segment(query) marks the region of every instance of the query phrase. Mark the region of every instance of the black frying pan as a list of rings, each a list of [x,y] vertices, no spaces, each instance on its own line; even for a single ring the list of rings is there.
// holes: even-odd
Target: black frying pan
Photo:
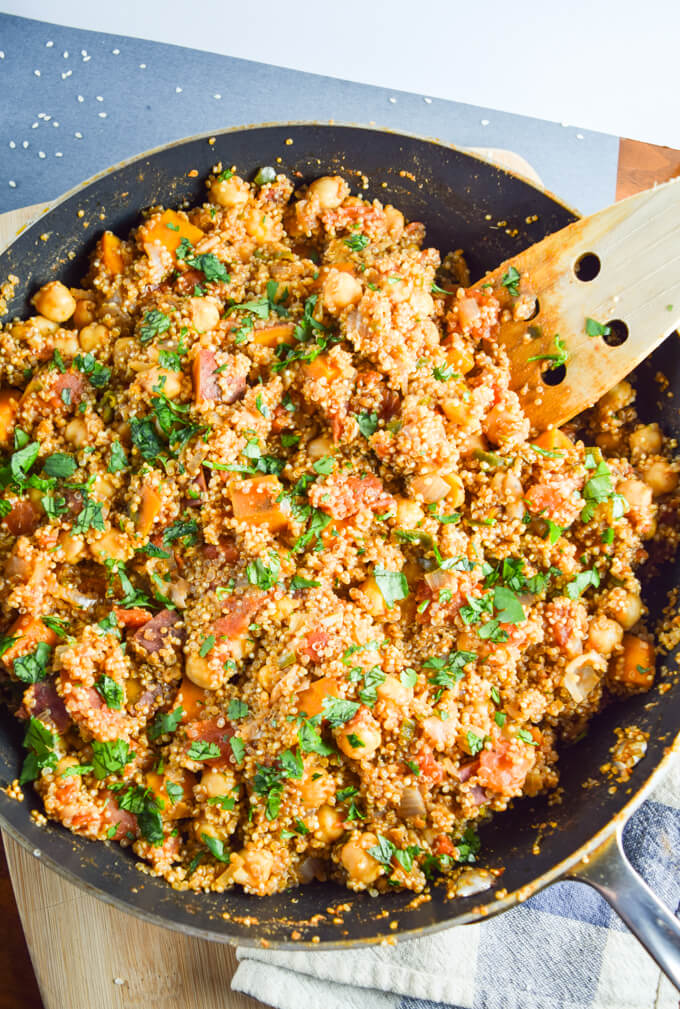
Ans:
[[[276,945],[289,942],[295,930],[303,943],[347,945],[396,935],[389,923],[398,921],[397,935],[418,934],[504,910],[560,877],[582,878],[598,888],[644,941],[665,970],[680,985],[680,933],[677,922],[651,894],[623,858],[619,837],[626,818],[659,778],[680,727],[680,682],[661,677],[671,688],[661,696],[656,690],[613,705],[596,719],[584,741],[563,750],[560,762],[564,802],[550,807],[545,796],[519,802],[482,829],[483,865],[505,868],[500,883],[509,895],[497,900],[493,890],[449,901],[440,885],[433,888],[431,899],[411,909],[412,893],[388,893],[377,898],[321,883],[265,898],[255,898],[235,890],[222,894],[177,893],[165,883],[138,873],[133,856],[110,844],[89,842],[56,825],[39,828],[28,815],[40,806],[29,788],[22,804],[0,792],[0,821],[9,833],[66,877],[119,907],[154,922],[215,940]],[[218,159],[249,178],[260,165],[271,164],[302,182],[329,172],[342,174],[362,196],[396,204],[408,218],[426,223],[428,243],[446,251],[463,247],[474,278],[576,218],[574,211],[522,179],[456,149],[422,139],[364,128],[300,124],[252,127],[179,142],[109,170],[73,192],[21,234],[0,257],[0,283],[12,272],[21,278],[7,315],[30,313],[29,298],[38,286],[56,277],[75,285],[86,270],[87,256],[104,227],[123,235],[138,222],[140,209],[157,203],[171,206],[203,200],[205,175]],[[658,420],[665,430],[680,439],[680,361],[672,341],[661,346],[637,372],[638,404],[644,421]],[[635,725],[650,734],[647,754],[634,769],[630,782],[613,791],[597,769],[609,759],[615,727]],[[22,729],[5,710],[0,712],[0,784],[19,776]],[[678,582],[678,563],[645,586],[652,622],[659,618],[669,588]],[[672,397],[663,396],[653,378],[659,370],[669,378]],[[326,910],[332,903],[348,905],[338,926]],[[538,824],[546,824],[539,849],[534,852]],[[596,787],[582,788],[589,777],[598,780]]]

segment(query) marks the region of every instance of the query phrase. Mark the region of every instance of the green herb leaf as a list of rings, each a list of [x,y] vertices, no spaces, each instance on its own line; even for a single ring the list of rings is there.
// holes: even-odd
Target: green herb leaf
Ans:
[[[218,743],[199,740],[194,740],[188,748],[187,754],[190,759],[198,761],[202,761],[217,758],[222,754]]]
[[[572,581],[568,583],[565,590],[568,597],[573,600],[578,599],[589,586],[598,587],[600,583],[600,576],[595,568],[578,573]]]
[[[607,325],[602,324],[587,316],[585,324],[585,330],[587,334],[592,337],[595,336],[606,336],[611,334],[611,327]]]
[[[375,566],[373,574],[377,585],[388,608],[392,608],[397,601],[407,598],[409,594],[408,582],[403,571],[392,571],[386,570],[380,566]]]
[[[397,849],[393,843],[382,835],[377,833],[378,844],[368,849],[368,854],[385,866],[389,867]]]
[[[352,235],[348,238],[344,239],[344,243],[352,252],[359,252],[366,248],[369,244],[369,237],[360,232]]]
[[[93,759],[93,770],[96,778],[102,779],[123,769],[134,758],[134,753],[130,751],[128,743],[124,740],[118,739],[109,742],[92,741]]]
[[[355,415],[361,434],[368,439],[375,433],[379,426],[377,413],[375,411],[371,412],[366,411],[361,414]]]
[[[243,762],[245,754],[245,745],[242,739],[237,736],[232,736],[229,741],[234,758],[237,764],[239,764]]]
[[[140,327],[140,339],[142,343],[148,343],[157,336],[167,332],[170,327],[170,318],[159,310],[153,309],[145,314],[144,319]]]
[[[149,726],[148,731],[149,738],[153,741],[157,740],[161,735],[174,733],[179,725],[185,713],[183,707],[179,706],[170,712],[158,712],[155,717],[153,723]]]
[[[514,266],[510,266],[501,279],[501,283],[513,297],[517,297],[519,294],[519,286],[520,274]]]
[[[126,469],[129,465],[127,457],[119,440],[115,440],[111,445],[110,458],[108,466],[108,472],[115,473]]]
[[[123,688],[112,678],[108,674],[104,673],[94,683],[95,688],[110,709],[120,711],[124,695]]]
[[[204,832],[202,832],[201,837],[203,842],[215,858],[222,863],[229,864],[230,860],[230,854],[229,850],[225,850],[223,841]]]
[[[47,667],[50,661],[52,650],[46,642],[39,642],[35,650],[15,659],[13,665],[13,674],[22,682],[32,684],[42,680],[47,676]]]
[[[356,714],[359,709],[360,705],[355,702],[331,696],[325,696],[322,701],[323,717],[328,723],[331,728],[339,727],[352,719]]]
[[[44,465],[44,470],[48,477],[66,479],[73,475],[78,467],[77,463],[71,454],[57,452],[46,458]]]
[[[242,719],[248,716],[249,710],[247,703],[239,699],[232,698],[229,703],[227,713],[227,717],[230,721],[234,721]]]
[[[549,362],[549,370],[554,370],[567,363],[570,356],[566,346],[559,334],[555,334],[554,341],[556,352],[552,354],[547,354],[535,355],[528,358],[528,362],[545,360]]]
[[[468,729],[466,734],[466,738],[469,751],[472,756],[476,756],[484,747],[484,739]]]
[[[23,746],[29,750],[24,762],[19,780],[21,784],[35,780],[38,776],[41,769],[46,768],[54,768],[59,760],[55,751],[57,736],[53,733],[38,719],[31,717],[23,741]]]

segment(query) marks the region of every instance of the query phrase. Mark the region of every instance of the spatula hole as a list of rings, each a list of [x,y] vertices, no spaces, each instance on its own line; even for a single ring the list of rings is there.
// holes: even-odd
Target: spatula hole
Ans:
[[[549,386],[556,386],[562,383],[566,376],[566,367],[562,364],[555,368],[550,368],[543,372],[541,377],[544,383]]]
[[[536,318],[540,311],[540,303],[537,297],[535,300],[533,309],[531,313],[527,318],[527,321],[530,321]]]
[[[586,253],[579,257],[574,266],[574,271],[577,278],[583,282],[588,282],[594,280],[598,275],[601,268],[601,263],[599,257],[593,253]]]
[[[628,339],[629,333],[627,325],[621,320],[613,320],[606,323],[609,332],[603,335],[603,339],[608,346],[615,347],[622,345]]]

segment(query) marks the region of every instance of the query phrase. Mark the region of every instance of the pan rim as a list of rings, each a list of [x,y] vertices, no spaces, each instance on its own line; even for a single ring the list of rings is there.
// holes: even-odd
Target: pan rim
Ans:
[[[0,255],[5,253],[20,237],[64,203],[111,174],[163,152],[192,143],[260,129],[294,127],[307,127],[360,130],[413,140],[448,150],[513,177],[545,196],[577,218],[583,215],[565,201],[516,170],[510,169],[465,148],[435,138],[390,128],[348,122],[296,121],[256,123],[203,132],[162,144],[122,160],[94,174],[44,206],[22,226],[12,239],[0,248]],[[645,781],[605,826],[573,852],[530,882],[487,905],[470,908],[450,919],[419,927],[399,929],[389,933],[389,939],[394,942],[434,933],[459,925],[482,921],[507,910],[567,875],[580,862],[587,858],[622,826],[662,780],[680,750],[680,729]],[[86,893],[99,899],[121,911],[132,914],[145,922],[206,940],[236,944],[246,947],[261,946],[264,942],[270,949],[344,949],[378,943],[387,936],[377,935],[364,938],[325,940],[264,939],[214,931],[174,920],[139,907],[88,882],[75,872],[58,863],[52,856],[41,851],[38,857],[41,862]],[[31,854],[36,850],[29,840],[0,812],[0,825],[13,840]]]

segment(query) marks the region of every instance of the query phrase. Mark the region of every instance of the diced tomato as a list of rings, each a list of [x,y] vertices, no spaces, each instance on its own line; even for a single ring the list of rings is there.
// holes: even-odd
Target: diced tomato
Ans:
[[[264,592],[253,590],[239,596],[231,596],[226,599],[223,605],[223,615],[217,619],[213,625],[213,631],[217,639],[223,636],[231,640],[235,640],[242,636],[247,629],[253,616],[262,606],[266,597]]]
[[[119,606],[114,606],[114,611],[119,624],[130,629],[135,630],[143,626],[152,619],[152,613],[149,611],[140,607],[135,607],[127,609]]]
[[[220,401],[222,396],[216,373],[217,365],[215,354],[211,351],[206,349],[200,349],[194,359],[192,367],[192,374],[194,390],[194,400],[197,405],[210,401]]]
[[[344,519],[355,514],[365,508],[375,511],[385,511],[393,502],[393,497],[384,488],[379,478],[371,473],[363,477],[339,474],[337,478],[314,484],[309,491],[309,499],[311,504],[329,514],[335,519]]]
[[[508,796],[518,794],[524,783],[525,779],[535,760],[535,752],[532,746],[497,737],[491,750],[484,749],[480,755],[479,779],[482,786],[494,792]]]
[[[192,742],[197,741],[216,744],[220,750],[220,756],[201,761],[201,763],[210,766],[218,766],[227,763],[233,763],[233,754],[229,741],[236,732],[231,723],[217,724],[223,721],[223,716],[185,724],[187,740],[186,749],[190,748]]]
[[[456,854],[456,849],[448,835],[444,834],[440,834],[435,839],[432,845],[433,850],[435,854],[453,856]]]
[[[324,650],[330,638],[330,634],[322,628],[318,628],[311,631],[307,636],[305,643],[299,648],[299,652],[307,656],[313,661],[320,661]]]
[[[132,641],[138,646],[150,654],[154,654],[162,649],[170,647],[177,647],[183,642],[185,634],[184,629],[178,626],[182,621],[181,615],[175,610],[165,609],[155,615],[137,629],[132,637]]]
[[[426,779],[432,784],[436,784],[442,781],[445,776],[444,770],[441,765],[433,756],[433,751],[430,746],[423,742],[420,746],[419,750],[416,756],[416,761],[420,769],[422,777]]]

